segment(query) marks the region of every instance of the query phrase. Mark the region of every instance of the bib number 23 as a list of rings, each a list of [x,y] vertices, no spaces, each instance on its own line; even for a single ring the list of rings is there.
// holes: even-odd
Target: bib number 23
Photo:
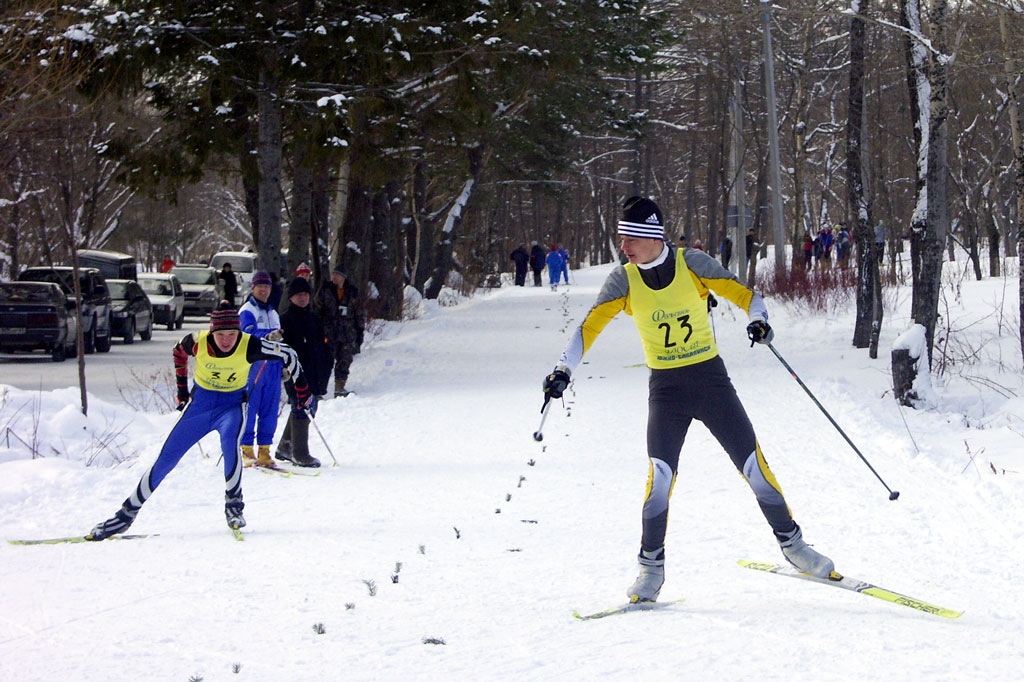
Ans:
[[[688,342],[693,332],[693,328],[689,323],[689,315],[681,315],[677,320],[679,329],[685,332],[685,336],[682,340],[683,345]],[[665,348],[671,348],[676,346],[677,342],[672,340],[673,331],[672,326],[669,322],[663,322],[657,326],[660,329],[664,329],[665,335]]]

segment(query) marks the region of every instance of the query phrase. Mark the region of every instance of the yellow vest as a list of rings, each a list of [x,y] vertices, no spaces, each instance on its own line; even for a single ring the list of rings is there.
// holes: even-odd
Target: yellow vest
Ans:
[[[707,312],[706,303],[694,284],[682,253],[677,252],[675,274],[670,285],[660,290],[653,290],[644,283],[638,267],[631,263],[625,265],[629,283],[629,308],[644,346],[647,365],[653,369],[663,369],[691,365],[714,358],[718,353]]]
[[[195,383],[205,389],[220,392],[229,392],[243,389],[246,384],[251,363],[246,360],[248,344],[251,338],[250,334],[240,333],[240,339],[234,351],[228,357],[217,357],[210,354],[207,346],[213,340],[208,338],[211,332],[202,330],[197,337]]]

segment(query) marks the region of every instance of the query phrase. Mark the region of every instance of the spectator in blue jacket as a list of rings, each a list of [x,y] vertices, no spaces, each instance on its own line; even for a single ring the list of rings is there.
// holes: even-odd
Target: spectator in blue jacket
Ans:
[[[558,252],[557,245],[551,245],[550,250],[545,260],[548,268],[550,285],[552,290],[557,290],[557,287],[563,263],[562,257]]]

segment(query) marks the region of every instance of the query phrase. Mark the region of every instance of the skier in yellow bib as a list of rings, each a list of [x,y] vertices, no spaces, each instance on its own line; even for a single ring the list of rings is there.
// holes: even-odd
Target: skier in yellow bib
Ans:
[[[686,432],[693,419],[701,421],[719,442],[746,479],[787,560],[803,572],[826,578],[833,572],[833,562],[806,544],[759,446],[752,427],[717,350],[708,315],[707,300],[710,289],[744,309],[750,318],[747,332],[751,342],[769,343],[773,337],[763,299],[705,252],[692,248],[677,250],[664,242],[664,223],[660,209],[651,199],[632,197],[626,201],[618,229],[622,249],[629,262],[612,270],[587,316],[573,334],[553,372],[544,379],[545,400],[560,397],[569,384],[571,374],[606,324],[621,311],[633,317],[642,341],[650,373],[647,441],[650,469],[642,517],[643,524],[638,578],[626,593],[632,602],[655,601],[664,581],[665,541],[670,497]]]

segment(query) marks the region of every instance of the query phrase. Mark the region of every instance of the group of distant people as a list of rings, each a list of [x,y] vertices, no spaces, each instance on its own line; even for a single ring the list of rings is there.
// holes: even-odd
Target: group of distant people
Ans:
[[[560,280],[569,283],[569,274],[568,269],[569,255],[567,251],[556,244],[552,244],[548,253],[538,242],[534,242],[530,251],[526,251],[526,244],[522,243],[509,254],[515,269],[514,282],[516,286],[525,286],[528,269],[533,271],[534,286],[542,286],[542,272],[547,267],[551,289],[556,291]]]
[[[833,250],[835,250],[837,266],[844,268],[848,267],[854,244],[852,231],[844,220],[833,226],[826,224],[822,226],[814,237],[805,232],[803,247],[804,265],[806,270],[831,267]],[[883,221],[879,220],[873,229],[872,248],[872,258],[882,263],[884,256],[884,247],[887,234]]]

